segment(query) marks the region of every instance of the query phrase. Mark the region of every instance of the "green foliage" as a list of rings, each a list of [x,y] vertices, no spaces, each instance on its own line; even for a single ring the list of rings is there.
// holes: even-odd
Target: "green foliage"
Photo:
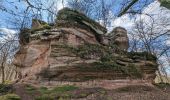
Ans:
[[[51,26],[47,24],[46,24],[42,26],[44,27],[42,28],[47,29],[51,29]]]
[[[76,66],[76,68],[78,68],[82,71],[99,71],[106,70],[121,71],[123,73],[128,75],[129,76],[136,78],[140,78],[142,77],[142,73],[139,69],[138,70],[134,64],[129,64],[128,66],[124,66],[117,63],[116,60],[121,57],[119,56],[115,56],[112,52],[112,51],[109,47],[105,47],[100,45],[92,44],[87,44],[80,46],[76,48],[67,46],[67,45],[61,47],[67,48],[70,52],[71,51],[78,56],[84,59],[91,59],[91,57],[96,57],[100,58],[100,60],[99,62],[95,62],[90,64],[81,64]],[[129,53],[128,57],[129,56],[133,57],[136,56],[141,56],[146,53]],[[152,59],[149,54],[147,55],[148,59]],[[86,77],[86,79],[91,79],[94,77]]]
[[[51,29],[52,27],[50,25],[46,24],[44,25],[42,25],[41,28],[33,29],[31,29],[31,33],[34,34],[35,34],[36,31],[41,31],[47,29]]]
[[[47,87],[41,87],[37,90],[42,94],[45,94],[50,92]]]
[[[100,61],[105,62],[112,62],[116,59],[115,58],[111,53],[107,53],[103,54],[100,58]]]
[[[18,95],[14,94],[5,94],[7,95],[0,96],[0,100],[21,100],[21,99]]]
[[[25,28],[23,29],[22,29],[19,35],[20,41],[20,43],[25,44],[29,43],[30,41],[30,36],[31,30],[26,28]]]
[[[11,85],[7,84],[0,84],[0,94],[4,94],[10,92],[12,88]]]
[[[163,6],[169,9],[170,9],[170,1],[166,0],[161,0],[161,6]]]
[[[157,86],[159,88],[163,89],[169,87],[170,87],[170,84],[168,83],[158,83],[153,85]]]
[[[132,78],[142,78],[142,74],[141,70],[137,68],[134,64],[130,64],[127,66],[123,66],[121,67],[123,72],[130,76]]]
[[[80,46],[77,48],[75,48],[72,50],[73,52],[74,53],[80,57],[82,58],[89,59],[93,56],[96,57],[100,57],[104,55],[104,54],[108,52],[108,50],[102,46],[101,45],[91,44],[87,44]]]
[[[33,86],[29,85],[26,85],[26,88],[25,88],[27,92],[31,94],[36,92],[37,89]]]
[[[63,20],[69,24],[64,23],[62,26],[75,27],[76,25],[69,25],[71,24],[75,24],[75,22],[79,23],[77,25],[84,25],[84,27],[88,27],[92,29],[91,30],[95,31],[97,33],[94,29],[99,29],[105,33],[107,32],[106,28],[102,27],[100,24],[89,18],[85,15],[82,13],[72,9],[68,8],[65,8],[61,10],[58,12],[58,14],[56,22],[58,25],[59,26],[62,24],[57,21]],[[83,22],[89,23],[90,25],[88,26]]]
[[[129,57],[133,59],[138,59],[149,60],[156,61],[157,59],[158,58],[154,55],[150,53],[146,52],[129,52],[127,53],[128,57]]]
[[[81,45],[77,47],[72,47],[68,45],[57,45],[58,48],[64,48],[68,50],[69,51],[70,51],[80,57],[84,59],[90,59],[96,57],[101,58],[99,57],[104,57],[106,55],[111,55],[111,50],[107,47],[101,46],[103,45],[93,44],[83,44],[85,45]]]
[[[69,98],[71,95],[66,92],[72,91],[80,88],[70,85],[68,85],[60,86],[49,89],[45,87],[36,88],[30,85],[28,85],[27,84],[26,89],[28,92],[29,93],[33,94],[34,93],[38,93],[42,94],[34,99],[37,100],[57,100],[55,99],[60,97]]]

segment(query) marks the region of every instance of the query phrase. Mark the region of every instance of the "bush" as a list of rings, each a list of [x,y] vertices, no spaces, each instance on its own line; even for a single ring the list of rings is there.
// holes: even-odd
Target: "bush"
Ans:
[[[127,53],[128,57],[129,57],[133,59],[139,58],[140,59],[151,60],[156,61],[157,59],[158,58],[154,55],[150,53],[146,52],[129,52]]]
[[[170,84],[168,83],[160,83],[156,84],[153,84],[159,88],[163,89],[169,87],[170,87]]]
[[[12,88],[12,86],[10,85],[4,84],[0,84],[0,94],[4,94],[10,92]]]

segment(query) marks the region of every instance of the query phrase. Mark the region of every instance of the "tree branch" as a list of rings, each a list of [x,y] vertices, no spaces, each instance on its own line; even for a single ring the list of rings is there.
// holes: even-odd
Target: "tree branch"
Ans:
[[[140,0],[133,0],[128,4],[130,5],[128,5],[119,13],[118,17],[120,17],[126,13],[135,3],[139,1]]]

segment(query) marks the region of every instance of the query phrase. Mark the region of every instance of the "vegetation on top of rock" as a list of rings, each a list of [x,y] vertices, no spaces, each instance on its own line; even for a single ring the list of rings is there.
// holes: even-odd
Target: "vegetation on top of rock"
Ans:
[[[89,18],[85,15],[75,10],[69,8],[65,8],[61,10],[58,13],[58,14],[57,18],[56,23],[58,27],[74,27],[78,26],[80,28],[86,28],[84,29],[89,30],[98,34],[105,34],[107,31],[108,30],[100,25],[100,24]]]
[[[155,83],[154,85],[158,87],[159,88],[164,89],[168,87],[170,88],[170,84],[168,83]]]
[[[37,19],[32,19],[32,26],[31,30],[30,30],[33,35],[36,31],[39,31],[47,29],[51,29],[52,28],[51,24],[49,24],[44,21]]]
[[[146,52],[129,52],[127,53],[128,57],[129,57],[133,59],[142,59],[147,60],[156,61],[157,59],[158,58],[154,55],[150,53]]]
[[[32,21],[37,21],[42,25],[48,24],[46,22],[38,19],[32,19]]]
[[[23,28],[25,29],[22,29],[19,35],[20,40],[20,44],[23,44],[24,45],[30,42],[29,36],[30,37],[31,30],[27,28]]]
[[[161,6],[163,6],[169,9],[170,9],[170,1],[168,0],[160,0],[161,2]]]
[[[47,29],[51,29],[53,27],[47,24],[44,24],[44,26],[43,24],[41,28],[33,29],[31,29],[31,33],[33,34],[37,31],[41,31]]]
[[[80,47],[75,48],[73,47],[71,48],[73,53],[74,53],[78,56],[85,59],[89,59],[94,58],[94,59],[99,58],[105,55],[109,54],[110,55],[111,54],[111,50],[108,48],[101,45],[95,44],[87,44],[83,45],[78,46]]]

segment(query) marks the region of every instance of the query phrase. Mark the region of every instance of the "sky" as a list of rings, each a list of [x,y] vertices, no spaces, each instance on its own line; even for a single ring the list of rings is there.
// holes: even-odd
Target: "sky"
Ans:
[[[159,17],[157,15],[161,13],[163,15],[169,16],[170,18],[170,10],[166,9],[168,10],[164,11],[160,9],[165,9],[167,8],[161,7],[160,8],[160,3],[157,1],[155,1],[149,5],[143,9],[145,10],[142,11],[142,13],[147,14],[151,14],[153,18],[160,20],[162,20],[155,17]],[[134,25],[134,21],[140,20],[141,16],[141,14],[139,17],[138,15],[136,19],[134,19],[130,18],[130,15],[128,14],[127,14],[123,15],[123,16],[116,19],[111,23],[114,25],[111,25],[115,27],[120,26],[124,27],[128,30],[131,30],[132,29]],[[151,20],[150,17],[146,16],[148,15],[143,15],[142,14],[142,19],[148,22]]]

